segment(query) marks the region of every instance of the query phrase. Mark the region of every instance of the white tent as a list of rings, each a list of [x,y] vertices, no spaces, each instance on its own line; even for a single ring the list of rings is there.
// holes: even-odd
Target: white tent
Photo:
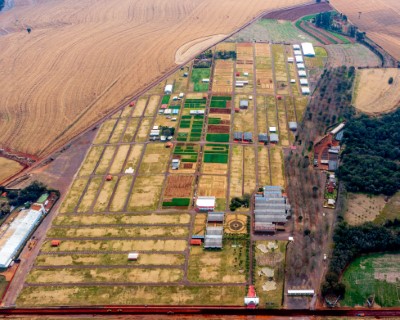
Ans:
[[[306,42],[301,44],[303,53],[306,56],[313,57],[315,56],[315,52],[312,43],[311,43]]]

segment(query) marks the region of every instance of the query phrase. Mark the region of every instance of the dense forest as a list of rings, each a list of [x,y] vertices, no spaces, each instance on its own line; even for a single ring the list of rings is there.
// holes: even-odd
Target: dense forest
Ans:
[[[345,131],[343,141],[345,148],[342,154],[342,163],[338,172],[339,177],[345,184],[348,191],[355,192],[365,192],[375,194],[393,195],[396,191],[400,189],[400,167],[399,163],[400,157],[400,108],[393,113],[377,118],[371,118],[365,115],[353,119],[348,122]]]
[[[8,194],[8,198],[10,199],[9,204],[13,206],[18,206],[22,205],[26,202],[33,202],[37,200],[42,194],[48,191],[47,187],[43,183],[36,181],[35,181],[25,188],[18,191],[9,191]]]
[[[333,238],[335,245],[329,267],[329,271],[326,275],[325,280],[322,284],[321,291],[323,295],[332,294],[339,295],[343,297],[345,293],[345,286],[339,282],[339,276],[350,262],[358,256],[365,253],[369,253],[387,251],[396,251],[400,250],[400,232],[393,228],[382,226],[378,226],[372,223],[366,223],[360,226],[350,226],[345,222],[341,222],[335,229]]]

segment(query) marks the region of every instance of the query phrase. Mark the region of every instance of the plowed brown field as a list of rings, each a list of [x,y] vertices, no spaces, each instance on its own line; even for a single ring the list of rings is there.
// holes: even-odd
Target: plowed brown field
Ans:
[[[358,26],[361,31],[366,31],[368,37],[370,38],[387,51],[394,57],[400,61],[400,1],[396,0],[376,0],[372,1],[356,0],[349,1],[347,0],[331,0],[330,3],[334,8],[347,15],[351,22]],[[360,18],[359,16],[359,12],[361,12]]]
[[[0,38],[0,119],[8,122],[0,127],[0,146],[35,155],[44,156],[65,143],[99,119],[174,67],[176,51],[186,44],[202,38],[210,45],[210,36],[230,33],[263,11],[303,3],[307,0],[254,0],[250,2],[239,0],[169,0],[103,0],[85,1],[79,0],[57,1],[40,0],[34,1],[16,0],[14,9],[0,14],[0,26],[3,34]],[[191,48],[184,47],[183,53],[187,53]],[[195,41],[196,48],[202,47]],[[29,27],[32,33],[25,31]]]

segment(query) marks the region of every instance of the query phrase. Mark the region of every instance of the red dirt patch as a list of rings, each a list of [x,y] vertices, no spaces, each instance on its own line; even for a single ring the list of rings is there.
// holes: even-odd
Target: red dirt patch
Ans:
[[[164,195],[164,197],[172,197],[170,198],[177,197],[177,198],[184,197],[190,197],[191,195],[192,184],[193,180],[193,176],[181,175],[170,175],[167,179],[167,183]]]
[[[333,10],[329,3],[317,3],[315,4],[307,5],[289,9],[275,11],[267,14],[261,18],[268,19],[287,20],[291,21],[295,21],[304,16],[318,13],[326,11],[330,11]]]
[[[230,128],[229,126],[219,125],[209,125],[207,131],[209,133],[228,133],[230,132]]]

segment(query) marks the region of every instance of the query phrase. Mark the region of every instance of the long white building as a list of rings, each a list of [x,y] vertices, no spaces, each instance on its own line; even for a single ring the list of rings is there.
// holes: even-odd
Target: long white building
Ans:
[[[301,44],[303,53],[304,56],[313,57],[315,56],[315,52],[312,43],[311,43],[306,42]]]
[[[23,247],[31,234],[40,222],[45,213],[43,206],[42,205],[40,210],[29,209],[21,211],[15,219],[7,226],[2,225],[6,228],[4,232],[0,237],[0,268],[5,268],[9,267],[11,263],[16,257],[18,253]]]

